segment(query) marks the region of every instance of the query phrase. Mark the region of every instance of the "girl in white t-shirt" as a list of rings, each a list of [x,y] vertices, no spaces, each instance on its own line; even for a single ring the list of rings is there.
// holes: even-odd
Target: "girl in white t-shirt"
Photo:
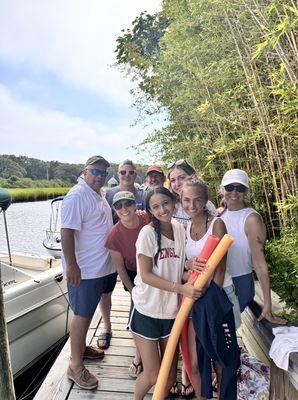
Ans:
[[[184,254],[185,240],[185,233],[183,225],[172,219],[175,205],[175,198],[167,188],[157,188],[148,193],[146,200],[146,209],[151,217],[151,223],[141,229],[136,243],[137,263],[137,275],[135,279],[135,286],[132,291],[132,297],[134,305],[129,325],[141,355],[143,366],[143,372],[137,377],[134,394],[134,400],[142,400],[151,387],[156,383],[161,361],[173,323],[179,309],[179,299],[178,294],[182,294],[197,301],[202,291],[195,288],[189,283],[181,284],[185,258]],[[170,372],[165,393],[168,393],[176,378],[178,352],[176,352]]]
[[[222,220],[211,215],[206,208],[206,204],[208,200],[208,188],[205,182],[198,178],[193,178],[183,184],[181,192],[181,202],[184,210],[190,218],[186,228],[186,245],[185,249],[186,255],[186,269],[196,270],[201,273],[202,267],[202,261],[198,256],[207,240],[208,236],[214,235],[221,239],[226,232],[225,224]],[[195,333],[192,321],[190,318],[188,333],[188,342],[190,361],[190,370],[191,376],[189,377],[193,386],[197,400],[201,399],[201,381],[199,372],[195,338]],[[216,269],[212,279],[218,286],[223,287],[225,281],[226,285],[232,285],[231,277],[226,272],[226,257],[224,257]],[[220,374],[220,369],[216,367],[218,374]],[[210,280],[207,285],[209,287]]]

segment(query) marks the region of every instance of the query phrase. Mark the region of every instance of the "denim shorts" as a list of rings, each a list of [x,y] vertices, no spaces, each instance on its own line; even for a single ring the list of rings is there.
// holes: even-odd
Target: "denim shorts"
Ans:
[[[227,295],[230,301],[233,305],[233,311],[235,323],[235,326],[236,330],[240,327],[241,323],[241,317],[239,301],[237,296],[235,292],[235,289],[234,284],[228,286],[223,288],[223,289]]]
[[[158,340],[163,338],[167,338],[170,334],[173,325],[175,320],[173,319],[160,319],[154,318],[144,315],[140,313],[134,308],[133,308],[130,319],[129,324],[129,330],[133,333],[146,339],[151,340]]]
[[[236,294],[238,298],[240,307],[240,312],[242,313],[246,307],[250,304],[254,297],[255,293],[255,289],[253,275],[254,274],[250,273],[245,275],[234,277],[232,278],[235,288]]]
[[[91,279],[83,279],[78,286],[73,286],[67,283],[68,291],[68,295],[70,306],[72,310],[75,315],[87,318],[92,318],[98,304],[102,295],[103,294],[112,292],[116,284],[117,274],[114,273],[103,277]]]

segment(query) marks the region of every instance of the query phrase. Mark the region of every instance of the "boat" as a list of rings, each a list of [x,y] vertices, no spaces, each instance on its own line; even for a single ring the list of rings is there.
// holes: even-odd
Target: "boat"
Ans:
[[[0,252],[0,265],[1,281],[3,292],[3,299],[13,377],[16,378],[20,375],[60,342],[68,335],[69,305],[67,297],[67,287],[66,282],[63,278],[61,261],[51,256],[43,256],[24,253],[11,252],[7,235],[8,252]],[[7,232],[5,213],[6,209],[1,200],[1,188],[0,193],[0,212],[3,211],[5,226]]]
[[[51,201],[51,207],[50,222],[49,227],[46,231],[46,237],[44,241],[43,240],[43,245],[49,253],[52,256],[56,258],[61,258],[61,245],[60,222],[60,214],[62,202],[64,196],[58,196]]]

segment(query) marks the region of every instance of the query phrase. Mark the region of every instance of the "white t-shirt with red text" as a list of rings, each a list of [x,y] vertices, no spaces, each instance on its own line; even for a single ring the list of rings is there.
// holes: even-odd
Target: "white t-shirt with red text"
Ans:
[[[142,314],[153,318],[166,319],[174,319],[179,309],[179,294],[170,292],[156,288],[144,283],[141,278],[138,255],[141,254],[152,258],[153,264],[152,272],[156,275],[171,282],[181,283],[184,268],[185,258],[185,230],[182,224],[172,219],[173,232],[174,234],[174,241],[161,234],[161,250],[158,256],[157,263],[154,262],[154,257],[158,250],[157,237],[153,227],[149,225],[144,226],[141,230],[136,243],[137,261],[137,275],[134,282],[135,286],[132,291],[132,297],[136,310]]]

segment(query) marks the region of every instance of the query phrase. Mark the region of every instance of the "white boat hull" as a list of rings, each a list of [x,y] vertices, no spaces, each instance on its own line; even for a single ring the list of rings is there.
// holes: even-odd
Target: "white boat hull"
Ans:
[[[68,311],[67,290],[66,281],[62,279],[62,269],[61,265],[48,269],[43,271],[44,265],[44,260],[41,260],[41,271],[3,266],[1,267],[4,290],[4,304],[8,333],[12,368],[14,377],[18,376],[59,341],[68,331]],[[28,258],[25,257],[23,262],[28,263]]]

